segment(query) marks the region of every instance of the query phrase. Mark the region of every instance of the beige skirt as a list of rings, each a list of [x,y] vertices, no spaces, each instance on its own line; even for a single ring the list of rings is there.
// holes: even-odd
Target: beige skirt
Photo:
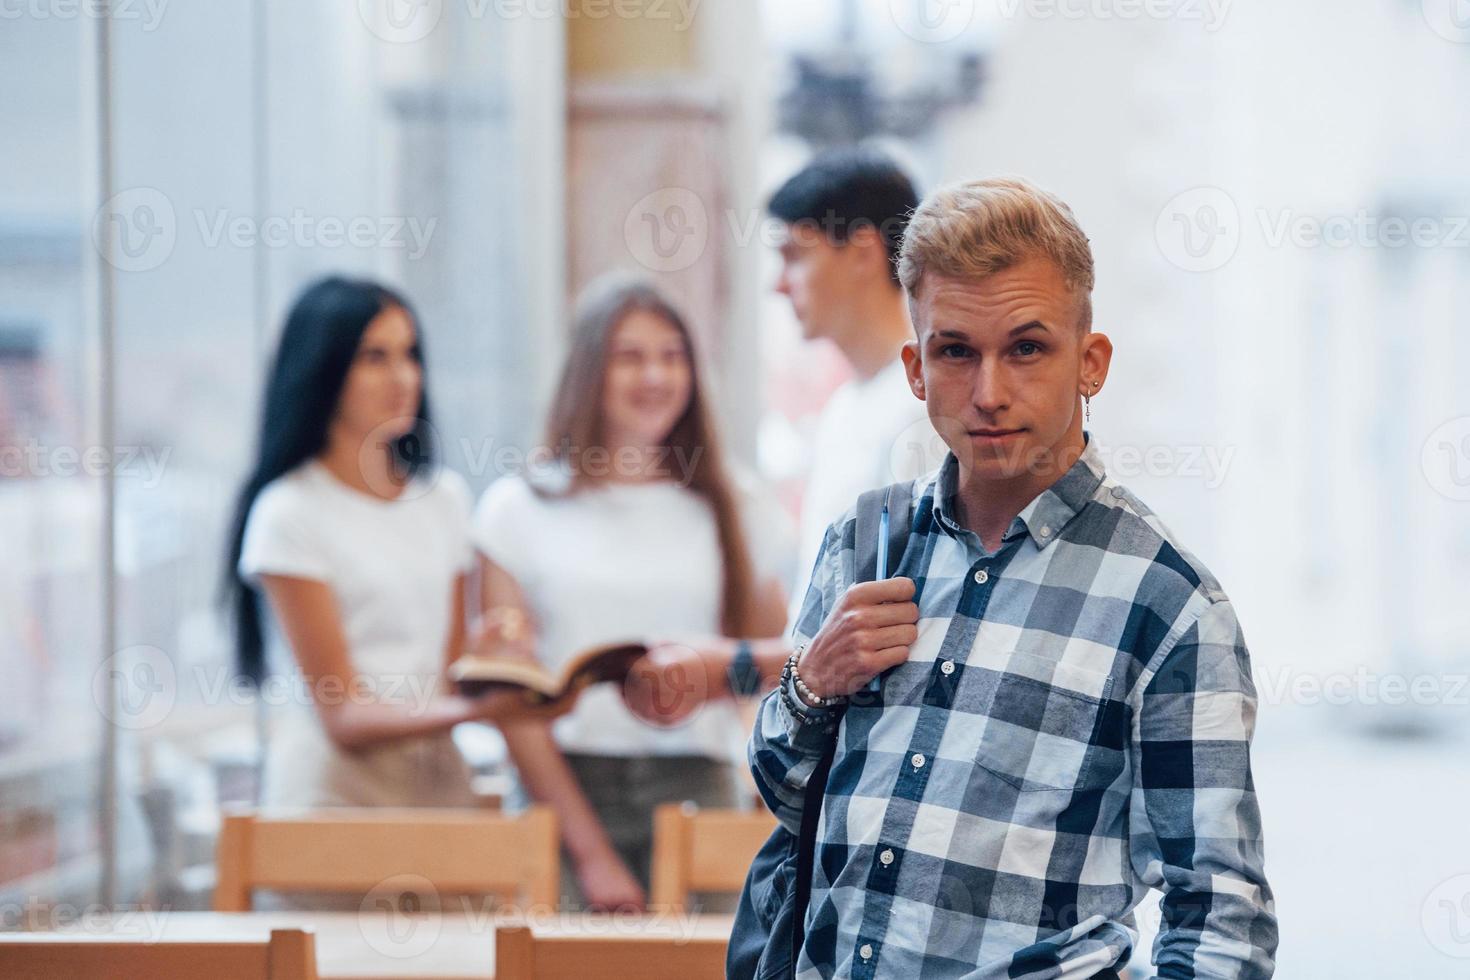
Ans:
[[[477,805],[471,787],[470,770],[449,734],[395,740],[375,747],[349,752],[335,747],[316,724],[293,719],[271,735],[263,774],[262,804],[269,807],[471,807]],[[366,896],[322,893],[281,893],[262,890],[255,893],[252,907],[263,910],[359,911]]]
[[[350,752],[334,746],[313,718],[289,720],[271,734],[263,772],[262,803],[274,807],[450,807],[475,806],[469,769],[448,731],[438,735],[400,739]]]

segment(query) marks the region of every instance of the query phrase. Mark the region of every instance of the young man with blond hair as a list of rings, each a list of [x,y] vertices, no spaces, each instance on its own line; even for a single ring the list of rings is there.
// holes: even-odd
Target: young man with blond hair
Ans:
[[[1277,932],[1249,756],[1256,701],[1247,651],[1233,606],[1214,578],[1142,502],[1108,476],[1084,423],[1084,405],[1105,387],[1112,343],[1091,328],[1092,255],[1068,206],[1022,179],[977,181],[941,190],[920,204],[905,233],[900,269],[917,336],[903,352],[909,382],[952,451],[937,472],[912,484],[912,529],[894,578],[857,584],[854,510],[829,527],[795,630],[797,649],[780,689],[764,701],[749,750],[754,776],[765,798],[787,829],[798,830],[808,778],[835,730],[836,746],[823,804],[798,975],[905,978],[1117,978],[1137,941],[1132,911],[1150,887],[1162,890],[1162,926],[1152,954],[1158,978],[1267,978],[1273,973]]]

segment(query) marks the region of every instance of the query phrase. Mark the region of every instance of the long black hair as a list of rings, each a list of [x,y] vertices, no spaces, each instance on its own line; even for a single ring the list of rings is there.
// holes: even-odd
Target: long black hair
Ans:
[[[239,494],[230,534],[224,578],[225,601],[233,613],[237,669],[241,675],[257,685],[266,673],[258,592],[241,578],[238,571],[246,522],[257,496],[268,483],[321,453],[327,446],[329,430],[348,373],[368,324],[387,308],[400,307],[415,324],[418,358],[423,361],[423,336],[411,307],[399,294],[375,282],[328,277],[305,288],[287,316],[266,387],[255,463]],[[411,478],[433,462],[434,447],[430,434],[427,377],[423,378],[415,428],[394,442],[392,452],[399,471]]]

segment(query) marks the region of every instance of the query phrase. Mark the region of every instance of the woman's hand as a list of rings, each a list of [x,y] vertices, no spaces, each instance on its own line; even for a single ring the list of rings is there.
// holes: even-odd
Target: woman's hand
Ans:
[[[533,721],[550,721],[570,711],[575,705],[575,698],[564,698],[557,701],[542,703],[530,702],[521,691],[493,691],[471,698],[465,698],[467,720],[495,723]]]
[[[535,636],[524,614],[515,606],[498,606],[487,610],[471,634],[468,655],[483,658],[508,658],[535,662]]]
[[[622,689],[625,704],[638,718],[660,726],[672,726],[685,721],[721,687],[712,681],[713,672],[723,671],[725,659],[715,651],[703,651],[682,643],[661,641],[650,644],[649,652],[630,669]]]
[[[576,876],[587,905],[594,911],[644,911],[647,901],[643,888],[616,852],[609,848],[601,848],[576,865]]]

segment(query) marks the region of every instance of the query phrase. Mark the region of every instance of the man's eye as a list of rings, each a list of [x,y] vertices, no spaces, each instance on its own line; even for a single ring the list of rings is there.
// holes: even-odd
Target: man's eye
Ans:
[[[957,344],[950,344],[941,348],[940,353],[942,357],[963,357],[968,355],[969,351],[965,346]]]
[[[1024,341],[1016,346],[1016,352],[1022,356],[1030,356],[1041,352],[1042,346],[1032,341]]]

